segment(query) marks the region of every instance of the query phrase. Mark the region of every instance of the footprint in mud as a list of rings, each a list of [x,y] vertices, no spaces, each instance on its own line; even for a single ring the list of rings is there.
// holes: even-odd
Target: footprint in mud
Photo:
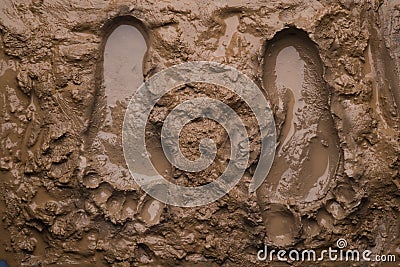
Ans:
[[[88,188],[93,189],[92,200],[104,213],[112,221],[120,222],[137,215],[138,200],[140,196],[130,193],[131,197],[127,197],[120,191],[138,191],[138,187],[132,178],[126,165],[122,147],[122,127],[126,109],[131,98],[143,82],[143,65],[148,47],[148,39],[143,26],[138,22],[127,19],[127,21],[117,22],[110,26],[103,49],[103,61],[99,79],[102,81],[95,102],[92,119],[87,138],[87,144],[91,162],[91,172],[83,178],[83,184]],[[160,172],[169,173],[170,166],[161,149],[161,144],[154,142],[149,143],[148,149],[154,165]],[[104,188],[104,184],[111,185]],[[161,204],[158,209],[162,210]]]
[[[336,172],[339,159],[339,151],[338,138],[329,107],[329,90],[323,79],[323,66],[316,46],[309,38],[305,32],[294,29],[287,29],[278,33],[269,43],[266,48],[264,63],[263,83],[275,114],[275,120],[277,125],[278,141],[274,162],[265,182],[258,192],[260,204],[264,210],[263,216],[265,220],[269,241],[279,246],[285,246],[291,244],[298,234],[299,230],[298,216],[286,207],[295,204],[299,210],[312,207],[320,199],[324,197]]]
[[[102,183],[100,186],[92,191],[92,199],[96,206],[100,208],[108,219],[114,223],[122,223],[129,219],[135,218],[135,215],[139,215],[139,217],[145,224],[149,226],[157,224],[160,222],[164,204],[148,196],[142,196],[139,200],[133,192],[117,192],[107,183]]]
[[[146,199],[142,202],[141,203],[141,207],[140,218],[148,225],[154,225],[159,223],[161,219],[161,215],[163,210],[164,204],[161,202],[150,197],[146,197]]]

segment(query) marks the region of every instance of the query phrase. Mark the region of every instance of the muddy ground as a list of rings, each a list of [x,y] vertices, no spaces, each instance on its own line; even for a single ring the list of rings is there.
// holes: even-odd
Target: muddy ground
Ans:
[[[272,248],[323,249],[334,247],[339,237],[347,240],[348,248],[369,249],[375,254],[395,254],[400,262],[400,176],[399,172],[400,52],[400,0],[224,1],[116,1],[0,0],[0,137],[0,184],[1,200],[0,257],[13,266],[51,266],[57,264],[87,266],[266,266],[257,257],[257,251],[267,245]],[[254,193],[249,193],[248,186],[260,153],[259,131],[250,110],[237,95],[224,88],[203,84],[189,84],[173,90],[158,102],[147,124],[147,145],[154,165],[169,180],[182,185],[195,186],[212,181],[220,175],[228,162],[230,149],[225,130],[212,120],[202,119],[188,124],[181,133],[180,144],[184,155],[193,160],[198,158],[198,141],[205,137],[213,138],[218,150],[215,163],[200,173],[188,173],[172,167],[163,155],[159,138],[163,120],[177,104],[200,95],[214,97],[230,105],[245,122],[251,144],[251,154],[245,175],[236,187],[215,203],[195,208],[184,208],[165,205],[145,194],[130,176],[122,154],[121,131],[124,113],[129,99],[138,85],[161,70],[179,63],[197,60],[215,61],[235,67],[253,80],[268,99],[274,112],[278,140],[275,159],[271,171],[262,186]],[[302,265],[290,262],[272,264],[276,266]],[[314,266],[339,266],[322,261]]]

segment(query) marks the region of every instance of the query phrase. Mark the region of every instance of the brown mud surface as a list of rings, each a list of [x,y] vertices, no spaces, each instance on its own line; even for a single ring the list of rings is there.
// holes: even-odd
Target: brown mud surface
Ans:
[[[224,1],[116,1],[0,0],[0,257],[11,266],[266,266],[257,257],[257,251],[267,245],[272,248],[323,249],[334,246],[339,238],[347,239],[349,249],[369,249],[375,254],[395,254],[400,262],[400,117],[400,0]],[[249,193],[248,187],[260,153],[260,133],[253,114],[241,98],[225,88],[199,83],[187,84],[166,94],[153,109],[146,128],[146,144],[153,164],[167,179],[181,185],[195,186],[213,181],[224,171],[230,156],[229,139],[224,129],[212,120],[202,119],[191,122],[182,130],[179,142],[184,155],[193,160],[199,156],[198,145],[201,138],[212,138],[218,149],[215,161],[210,167],[198,173],[185,172],[171,166],[163,153],[160,138],[162,123],[170,111],[184,101],[206,95],[222,101],[235,110],[243,121],[249,136],[251,152],[245,175],[229,193],[214,203],[197,208],[183,208],[166,205],[145,194],[131,177],[123,156],[121,132],[126,106],[139,85],[161,70],[179,63],[199,60],[220,62],[238,68],[258,85],[270,103],[275,116],[278,143],[271,172],[256,193]],[[298,266],[302,263],[274,263],[270,266]],[[319,262],[316,266],[339,266]]]

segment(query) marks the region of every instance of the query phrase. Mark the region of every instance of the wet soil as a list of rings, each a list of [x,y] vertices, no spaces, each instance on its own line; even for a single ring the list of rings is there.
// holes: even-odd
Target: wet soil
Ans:
[[[274,244],[283,245],[290,245],[297,234],[295,230],[299,224],[290,211],[276,211],[280,209],[285,210],[285,205],[296,203],[296,209],[300,211],[310,205],[315,205],[324,198],[336,174],[339,162],[340,154],[337,135],[329,105],[330,92],[322,77],[324,70],[315,45],[303,31],[289,29],[278,33],[268,44],[265,53],[263,83],[276,115],[276,122],[280,130],[274,163],[272,168],[263,186],[258,193],[261,207],[265,209],[264,217],[267,225],[267,234]],[[278,203],[282,204],[282,208],[272,207]]]
[[[267,245],[276,248],[313,248],[320,250],[333,246],[338,238],[345,238],[351,247],[368,249],[377,254],[399,253],[400,189],[399,157],[400,67],[400,1],[199,1],[161,1],[154,3],[147,1],[17,1],[1,0],[0,5],[0,191],[0,257],[13,266],[66,266],[74,264],[81,266],[266,266],[257,259],[257,251]],[[277,132],[276,156],[270,173],[257,192],[249,193],[248,187],[260,153],[260,133],[251,111],[238,96],[226,89],[204,84],[189,84],[176,88],[157,103],[147,124],[147,147],[154,165],[168,180],[191,186],[207,183],[217,177],[229,160],[229,141],[222,127],[210,119],[190,122],[181,134],[180,143],[184,154],[195,159],[198,154],[198,141],[204,138],[213,138],[219,153],[213,166],[200,173],[187,173],[172,167],[163,154],[160,139],[161,124],[170,111],[182,101],[200,96],[211,96],[229,105],[243,120],[249,135],[251,155],[244,177],[226,196],[207,206],[192,208],[183,208],[165,205],[145,194],[133,180],[126,166],[122,151],[121,128],[128,101],[140,84],[159,71],[176,64],[197,60],[209,60],[231,65],[244,73],[258,85],[273,109]],[[272,266],[295,266],[301,263],[273,263]]]

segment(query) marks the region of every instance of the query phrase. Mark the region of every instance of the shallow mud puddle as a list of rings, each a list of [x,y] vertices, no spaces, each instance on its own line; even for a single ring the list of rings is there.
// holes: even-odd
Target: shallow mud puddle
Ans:
[[[282,143],[280,145],[279,154],[283,153],[282,149],[294,134],[296,125],[294,121],[296,117],[295,113],[303,108],[305,104],[301,93],[304,81],[304,67],[305,63],[302,59],[294,46],[289,46],[282,49],[278,54],[276,58],[275,68],[276,80],[276,86],[281,90],[289,89],[287,93],[289,99],[287,115],[282,131],[281,136]]]
[[[166,157],[163,150],[160,137],[159,138],[153,137],[154,138],[149,138],[149,139],[146,143],[147,151],[149,152],[151,161],[158,173],[162,175],[167,179],[171,179],[172,173],[172,169],[171,164]]]
[[[104,79],[105,93],[107,101],[107,105],[111,107],[116,105],[117,101],[124,101],[129,100],[137,89],[143,82],[143,58],[147,48],[146,42],[141,32],[136,27],[129,25],[120,25],[114,30],[108,38],[105,46],[104,57]]]

